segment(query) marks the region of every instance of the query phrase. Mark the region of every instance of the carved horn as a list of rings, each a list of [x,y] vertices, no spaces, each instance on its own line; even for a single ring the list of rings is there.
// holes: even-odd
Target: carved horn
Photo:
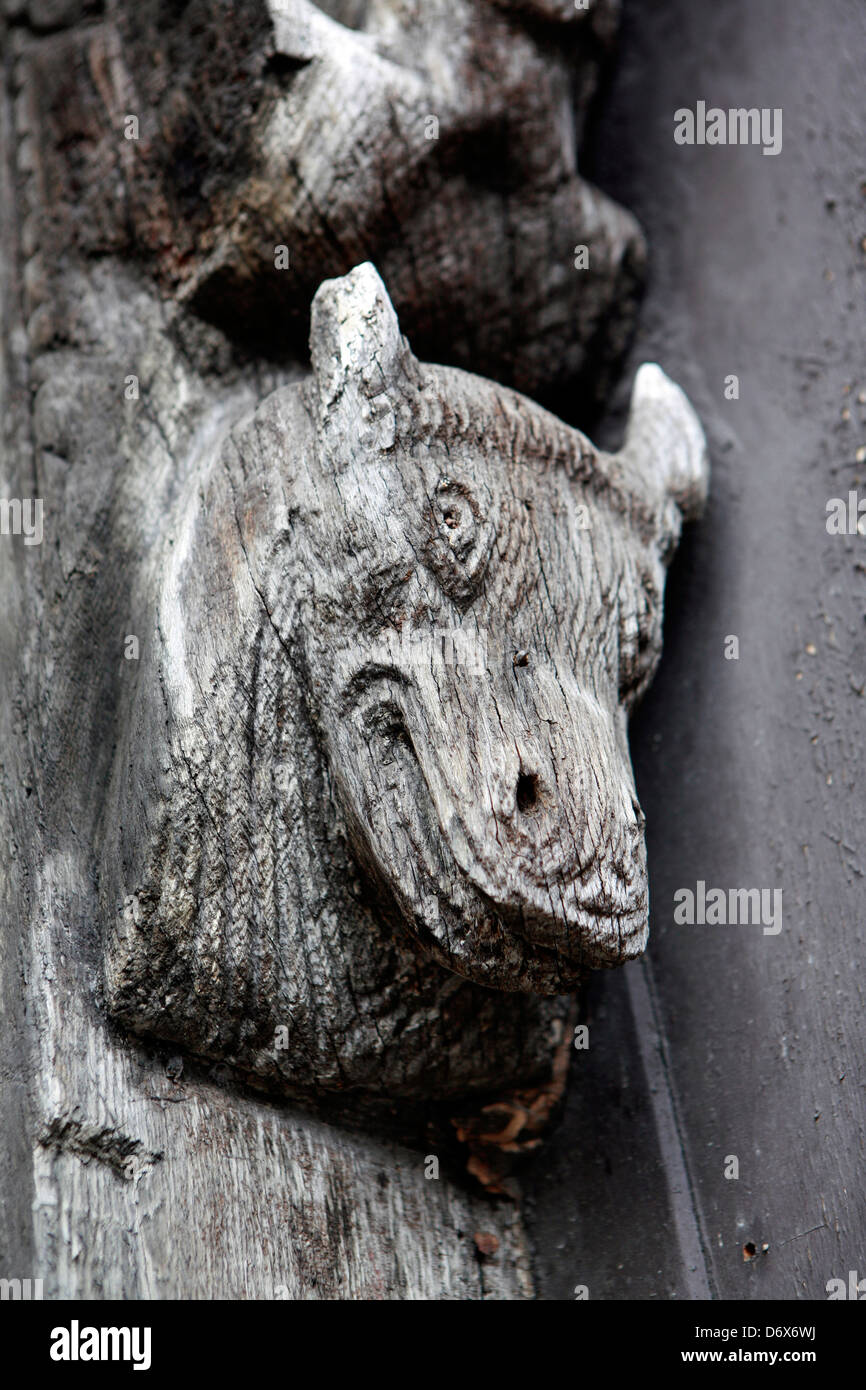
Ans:
[[[358,394],[371,401],[383,394],[402,371],[411,355],[407,343],[402,337],[396,312],[381,278],[372,264],[364,262],[342,277],[324,281],[313,298],[310,335],[312,364],[323,404],[330,405],[349,387],[354,387]]]

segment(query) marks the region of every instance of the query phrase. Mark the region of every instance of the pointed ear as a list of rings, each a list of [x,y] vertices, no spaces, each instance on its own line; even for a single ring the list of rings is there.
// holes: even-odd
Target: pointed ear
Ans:
[[[322,282],[312,303],[310,344],[312,365],[321,413],[330,419],[336,411],[344,431],[349,428],[367,444],[389,449],[394,437],[394,408],[389,395],[411,371],[412,355],[400,332],[398,318],[381,278],[371,263],[364,263],[341,278]]]
[[[707,495],[709,480],[709,461],[705,435],[697,415],[685,394],[656,364],[646,363],[638,370],[633,389],[625,442],[615,459],[624,481],[662,515],[671,501],[675,504],[684,520],[694,519],[701,514]]]

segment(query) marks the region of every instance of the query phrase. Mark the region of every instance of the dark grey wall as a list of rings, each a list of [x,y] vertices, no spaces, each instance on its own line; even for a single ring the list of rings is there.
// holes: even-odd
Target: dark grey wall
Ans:
[[[714,465],[711,506],[678,558],[671,580],[663,666],[632,734],[638,786],[647,816],[653,902],[649,976],[642,965],[593,985],[591,1051],[577,1055],[567,1121],[528,1179],[540,1294],[558,1299],[585,1282],[592,1298],[825,1298],[828,1279],[866,1272],[864,975],[863,749],[866,677],[866,537],[827,534],[826,501],[858,487],[866,499],[866,408],[865,293],[866,283],[866,9],[861,0],[627,0],[619,63],[600,112],[591,175],[640,217],[652,248],[651,284],[631,365],[654,358],[688,390],[708,426]],[[703,99],[710,105],[783,108],[783,151],[775,159],[754,148],[677,147],[673,111]],[[673,893],[700,880],[719,888],[779,888],[783,894],[783,931],[765,936],[760,926],[677,926]],[[655,984],[661,1051],[645,1006]],[[739,375],[740,400],[724,400],[724,378]],[[725,1156],[739,1157],[739,1181],[723,1178]],[[739,661],[723,658],[728,634],[739,637]],[[750,1263],[742,1258],[746,1242],[770,1249]]]

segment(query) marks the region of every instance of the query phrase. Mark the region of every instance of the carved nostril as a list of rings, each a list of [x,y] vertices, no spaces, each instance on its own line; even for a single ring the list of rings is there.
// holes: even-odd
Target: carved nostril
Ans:
[[[519,811],[524,814],[532,812],[538,804],[538,775],[522,773],[518,779],[516,790],[516,803]]]

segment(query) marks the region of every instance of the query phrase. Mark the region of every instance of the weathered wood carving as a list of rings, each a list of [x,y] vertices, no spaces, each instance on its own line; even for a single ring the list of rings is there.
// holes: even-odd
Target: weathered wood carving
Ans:
[[[2,0],[5,93],[0,105],[0,298],[7,330],[0,372],[1,463],[7,496],[44,502],[44,544],[0,548],[6,620],[2,627],[3,834],[25,872],[0,876],[3,920],[21,927],[2,960],[4,998],[26,1001],[4,1015],[4,1053],[30,1080],[5,1092],[3,1120],[17,1147],[0,1180],[50,1296],[176,1297],[383,1296],[523,1297],[530,1287],[520,1220],[450,1179],[446,1131],[469,1143],[475,1175],[502,1191],[492,1150],[532,1147],[564,1083],[571,991],[585,969],[639,951],[646,927],[643,852],[624,723],[658,656],[663,569],[681,520],[700,505],[705,469],[700,431],[681,395],[653,368],[640,374],[626,447],[614,458],[507,387],[517,387],[581,424],[604,394],[634,317],[645,252],[635,220],[579,177],[576,149],[619,4],[557,0],[187,0]],[[501,1254],[479,1261],[472,1231],[497,1231]],[[443,1181],[429,1181],[422,1156],[434,1131]],[[384,1135],[391,1107],[402,1137],[425,1135],[422,1153]]]
[[[548,1075],[570,992],[588,967],[616,965],[642,951],[648,926],[644,841],[627,748],[626,717],[660,659],[663,574],[685,518],[698,512],[708,480],[703,433],[683,394],[653,365],[638,373],[625,446],[612,457],[517,393],[454,369],[423,365],[411,354],[379,275],[367,264],[319,289],[313,308],[311,377],[273,393],[189,483],[156,564],[148,647],[126,715],[109,825],[118,829],[107,855],[110,1007],[123,1024],[231,1063],[269,1085],[296,1091],[363,1091],[395,1098],[437,1098],[537,1083]]]
[[[380,269],[417,352],[491,376],[539,398],[564,398],[575,412],[602,394],[633,325],[645,260],[644,241],[633,217],[578,176],[576,150],[619,5],[603,0],[577,10],[568,1],[412,0],[226,0],[222,4],[107,1],[104,22],[45,38],[34,53],[21,113],[39,144],[44,203],[31,234],[41,247],[77,245],[89,256],[115,255],[144,264],[170,300],[178,300],[258,356],[305,356],[311,298],[320,282],[369,259]],[[70,291],[59,284],[52,318],[63,321]],[[273,273],[279,246],[288,262],[283,274]]]

